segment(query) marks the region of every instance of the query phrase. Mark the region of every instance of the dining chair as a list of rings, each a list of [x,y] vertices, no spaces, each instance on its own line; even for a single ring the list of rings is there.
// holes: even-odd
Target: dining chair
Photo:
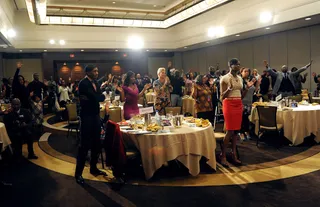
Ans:
[[[66,105],[66,107],[68,115],[68,132],[67,136],[68,138],[73,129],[74,130],[76,131],[76,138],[78,139],[79,130],[80,124],[80,120],[78,115],[77,114],[77,107],[75,103],[70,103]]]
[[[112,107],[114,108],[110,108],[109,113],[109,120],[110,120],[117,123],[117,122],[121,122],[122,121],[121,112],[121,107]]]
[[[181,113],[181,107],[165,107],[165,112],[166,114],[172,112],[172,115],[178,115],[176,114],[180,115]]]
[[[258,137],[256,145],[258,148],[259,144],[259,141],[263,134],[268,131],[275,132],[276,132],[279,138],[281,137],[282,133],[283,125],[281,124],[277,124],[277,119],[276,121],[277,113],[277,107],[271,106],[259,106],[255,107],[257,108],[259,120],[259,126]]]

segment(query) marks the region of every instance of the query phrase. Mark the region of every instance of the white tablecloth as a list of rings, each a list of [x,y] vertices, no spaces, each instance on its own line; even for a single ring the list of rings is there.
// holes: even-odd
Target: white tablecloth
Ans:
[[[315,140],[318,144],[320,141],[320,105],[314,106],[311,105],[309,106],[300,105],[296,108],[290,108],[293,110],[282,111],[284,110],[277,110],[277,124],[283,124],[284,132],[284,136],[291,141],[293,145],[298,145],[303,143],[305,137],[310,136],[312,132],[316,136]],[[254,107],[251,114],[250,121],[254,123],[256,128],[255,129],[255,133],[258,134],[259,122],[258,111]]]
[[[156,133],[141,135],[130,134],[130,132],[122,131],[124,140],[132,141],[141,153],[142,162],[145,174],[147,180],[150,179],[159,168],[168,161],[174,160],[178,160],[188,168],[191,175],[195,176],[200,173],[200,166],[199,162],[202,156],[206,157],[208,159],[207,164],[216,170],[216,160],[215,155],[216,143],[212,127],[210,126],[206,128],[190,127],[183,125],[182,127],[177,129],[173,132],[163,133]]]
[[[11,141],[7,133],[6,127],[5,127],[4,123],[1,123],[0,121],[0,142],[4,143],[3,144],[3,146],[1,150],[0,148],[0,152],[3,152],[11,143]]]

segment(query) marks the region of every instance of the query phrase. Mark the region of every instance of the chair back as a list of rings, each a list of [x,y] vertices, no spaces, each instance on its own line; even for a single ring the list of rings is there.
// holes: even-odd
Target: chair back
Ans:
[[[263,126],[264,127],[275,127],[277,128],[276,116],[277,112],[277,107],[271,106],[257,106],[257,108],[259,119],[259,127]]]
[[[183,114],[188,113],[186,112],[193,114],[191,115],[195,116],[195,100],[192,98],[182,98],[182,112]]]
[[[144,107],[145,100],[144,102],[144,97],[143,96],[138,99],[138,104],[143,105]]]
[[[294,96],[289,96],[288,98],[297,102],[301,102],[302,100],[302,95],[296,95]]]
[[[67,104],[66,106],[68,114],[68,121],[77,121],[78,119],[77,109],[77,105],[74,103],[69,103],[71,104]]]
[[[172,111],[173,114],[171,115],[178,115],[176,114],[180,115],[181,113],[181,107],[165,107],[165,113],[170,113]]]
[[[115,108],[111,108],[109,111],[109,120],[110,120],[117,123],[117,122],[121,122],[122,121],[121,112],[121,108],[119,107],[113,107]]]

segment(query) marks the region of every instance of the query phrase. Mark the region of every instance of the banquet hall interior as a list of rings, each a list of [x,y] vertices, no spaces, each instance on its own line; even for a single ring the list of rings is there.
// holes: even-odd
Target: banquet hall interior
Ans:
[[[319,207],[320,163],[320,0],[67,0],[0,0],[0,154],[0,206],[147,206],[240,206],[251,207],[302,206]]]

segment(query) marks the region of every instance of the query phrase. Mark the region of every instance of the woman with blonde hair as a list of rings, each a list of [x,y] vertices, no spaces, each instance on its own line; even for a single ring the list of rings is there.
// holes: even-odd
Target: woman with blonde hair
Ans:
[[[159,68],[157,72],[158,78],[157,80],[153,82],[153,86],[155,93],[156,97],[155,99],[154,106],[155,110],[157,110],[160,115],[164,115],[165,113],[165,107],[170,106],[170,93],[172,92],[173,88],[170,83],[170,81],[166,74],[166,69],[164,68]]]
[[[257,80],[259,80],[261,76],[261,75],[258,74],[258,70],[257,69],[253,69],[252,74],[253,77]]]

